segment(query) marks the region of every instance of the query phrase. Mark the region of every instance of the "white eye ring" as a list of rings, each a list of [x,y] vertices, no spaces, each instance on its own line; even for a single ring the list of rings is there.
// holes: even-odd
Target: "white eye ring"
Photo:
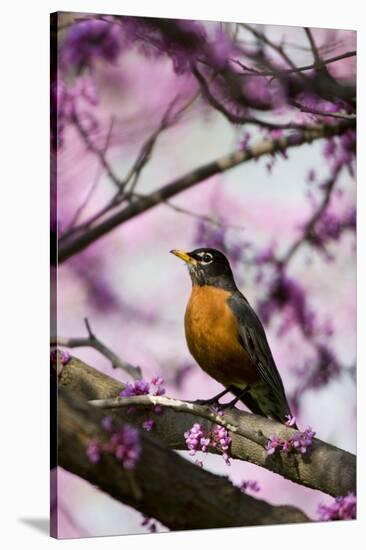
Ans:
[[[199,255],[201,259],[200,262],[201,264],[206,265],[210,264],[213,260],[213,256],[211,253],[207,252],[201,252]],[[210,259],[207,259],[208,258]]]

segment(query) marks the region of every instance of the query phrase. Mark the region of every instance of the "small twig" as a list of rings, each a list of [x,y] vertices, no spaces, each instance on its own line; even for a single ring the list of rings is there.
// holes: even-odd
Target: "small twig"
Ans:
[[[308,113],[325,117],[329,117],[344,120],[356,120],[356,114],[349,114],[345,112],[330,112],[305,106],[300,103],[296,101],[291,101],[292,105],[299,109],[302,112]]]
[[[264,448],[267,439],[259,432],[254,432],[250,429],[246,429],[245,425],[240,425],[229,419],[230,413],[221,414],[207,406],[198,404],[194,402],[184,401],[163,396],[145,395],[140,396],[124,397],[118,397],[103,399],[92,400],[88,402],[95,407],[104,409],[121,408],[132,406],[154,406],[158,405],[163,407],[172,409],[177,412],[182,413],[189,413],[195,416],[211,421],[224,427],[233,433],[240,435],[255,443],[260,445]],[[294,431],[289,429],[289,434]]]
[[[340,165],[333,175],[328,180],[325,185],[325,191],[322,202],[307,222],[304,227],[301,237],[295,241],[290,247],[281,260],[278,260],[278,264],[282,269],[285,264],[288,264],[290,260],[301,245],[310,240],[313,231],[317,223],[330,203],[332,192],[335,186],[342,167]]]
[[[291,122],[283,124],[275,122],[271,122],[248,116],[247,114],[236,114],[232,112],[222,103],[216,98],[203,74],[199,70],[197,66],[192,67],[192,72],[199,83],[203,94],[207,100],[214,108],[220,112],[233,124],[250,124],[269,129],[288,129],[303,130],[307,127],[305,125]]]
[[[103,207],[94,214],[85,222],[75,227],[71,227],[60,236],[60,243],[61,241],[90,227],[96,222],[100,220],[103,216],[122,204],[131,200],[134,195],[134,190],[137,184],[142,171],[150,160],[153,149],[161,132],[173,125],[179,118],[192,104],[197,98],[199,94],[195,93],[176,113],[172,114],[172,111],[180,96],[177,96],[170,102],[168,107],[165,111],[158,127],[146,140],[143,144],[133,164],[125,178],[117,181],[110,166],[107,162],[105,157],[106,151],[101,151],[95,148],[92,150],[93,144],[89,147],[100,159],[103,167],[106,168],[108,176],[118,185],[118,191]],[[129,189],[126,188],[131,181],[131,185]],[[89,139],[85,132],[85,139]]]
[[[141,378],[142,375],[140,367],[134,366],[122,360],[109,348],[98,339],[92,331],[88,320],[86,317],[84,320],[88,334],[88,338],[72,338],[58,337],[51,340],[51,346],[58,346],[70,348],[83,347],[92,347],[112,362],[112,368],[119,368],[136,380]]]
[[[306,27],[304,29],[310,44],[314,60],[314,67],[316,71],[318,71],[323,67],[323,63],[321,58],[310,28]]]
[[[102,164],[98,169],[93,183],[87,193],[84,200],[77,209],[69,225],[65,231],[66,234],[71,231],[74,227],[82,212],[91,198],[98,185],[102,171],[104,167]],[[114,122],[114,118],[111,117],[108,133],[106,139],[105,145],[102,152],[104,159],[108,149],[112,132]]]
[[[250,32],[258,39],[267,45],[278,53],[287,64],[293,71],[297,72],[298,70],[296,66],[292,60],[286,53],[282,46],[279,45],[270,40],[266,35],[260,32],[256,29],[245,23],[240,23],[241,26]],[[299,72],[299,76],[304,80],[307,80],[306,76]]]
[[[144,143],[134,163],[125,179],[125,185],[126,187],[131,180],[132,184],[128,192],[130,196],[134,191],[141,173],[146,164],[149,162],[155,144],[161,132],[163,131],[173,124],[177,119],[178,113],[173,117],[171,117],[172,111],[180,96],[176,96],[169,104],[163,115],[163,116],[156,130],[152,134]]]
[[[254,69],[255,68],[250,68],[244,65],[238,60],[231,60],[240,66],[245,70],[250,71],[250,76],[269,77],[277,77],[289,74],[297,73],[315,69],[316,67],[314,63],[307,65],[289,69],[280,69],[277,71],[265,71],[261,72]],[[338,61],[347,58],[356,56],[357,51],[349,51],[331,58],[320,61],[322,65],[327,65]],[[242,74],[241,76],[246,76],[246,74]]]
[[[204,214],[197,213],[183,207],[181,207],[171,203],[170,201],[165,201],[163,204],[175,211],[189,216],[199,220],[204,221],[213,225],[219,227],[238,230],[246,230],[243,226],[232,224],[228,224],[217,219]]]
[[[89,321],[87,317],[85,317],[84,320],[85,325],[90,339],[92,340],[96,340],[96,338],[93,332],[92,331]]]
[[[114,172],[106,158],[106,153],[101,149],[100,149],[94,144],[89,135],[82,125],[75,111],[72,118],[74,125],[83,139],[87,147],[98,159],[110,178],[115,184],[119,189],[123,186],[123,182]]]

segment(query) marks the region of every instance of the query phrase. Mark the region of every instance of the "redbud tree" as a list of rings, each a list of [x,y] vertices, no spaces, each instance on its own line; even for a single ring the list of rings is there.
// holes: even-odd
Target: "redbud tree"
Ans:
[[[354,458],[355,436],[355,277],[356,36],[353,31],[103,15],[60,13],[51,17],[51,273],[58,304],[53,311],[51,371],[55,396],[58,388],[59,469],[52,470],[58,481],[58,500],[54,500],[52,510],[58,536],[165,530],[315,520],[352,519],[356,514]],[[190,281],[168,254],[171,248],[191,249],[202,246],[218,248],[228,256],[238,284],[262,319],[300,431],[293,431],[294,418],[289,418],[285,427],[238,410],[225,412],[190,405],[191,401],[215,394],[218,385],[199,370],[186,349],[183,331],[183,314]],[[82,494],[90,489],[86,481],[114,498],[108,505],[95,487],[83,518],[95,507],[110,507],[133,523],[125,528],[104,521],[83,523],[77,499],[67,498],[67,486]],[[231,476],[229,480],[211,473],[211,469]],[[76,347],[78,359],[68,355]],[[183,459],[171,450],[183,450]]]

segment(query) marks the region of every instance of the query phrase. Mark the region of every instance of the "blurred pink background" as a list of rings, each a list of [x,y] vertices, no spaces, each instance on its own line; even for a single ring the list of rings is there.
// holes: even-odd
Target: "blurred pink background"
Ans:
[[[209,397],[221,390],[219,385],[202,372],[190,356],[185,342],[183,316],[191,285],[185,266],[168,252],[173,248],[196,249],[197,219],[161,205],[122,225],[58,268],[58,335],[63,336],[86,336],[83,317],[88,317],[95,334],[126,361],[140,366],[146,379],[158,374],[165,378],[168,395],[188,399]],[[214,177],[173,198],[171,203],[198,213],[217,217],[242,229],[228,229],[230,243],[249,241],[262,250],[275,239],[279,243],[277,251],[285,251],[298,234],[300,224],[310,216],[310,204],[306,197],[308,171],[313,168],[320,179],[327,174],[322,142],[289,150],[288,161],[279,157],[270,173],[267,168],[268,159],[247,163]],[[190,76],[174,74],[169,58],[148,59],[134,49],[122,53],[114,64],[97,63],[92,70],[100,103],[93,109],[103,136],[113,114],[114,121],[108,158],[119,175],[127,173],[141,144],[156,127],[168,103],[178,94],[187,100],[196,91],[196,85]],[[354,234],[345,233],[340,240],[328,246],[336,258],[330,263],[304,244],[291,262],[288,272],[306,288],[309,302],[320,319],[333,321],[334,331],[329,343],[342,364],[351,367],[355,364],[355,330],[356,310]],[[137,191],[146,193],[193,169],[234,150],[242,137],[243,130],[230,124],[219,114],[198,99],[179,124],[160,135],[151,159],[141,175]],[[59,530],[62,537],[91,536],[146,532],[141,514],[117,502],[79,478],[59,469],[58,474],[58,512]],[[114,192],[113,185],[101,171],[98,161],[70,126],[64,132],[64,144],[58,155],[57,177],[58,211],[61,227],[67,227],[94,180],[98,178],[97,188],[82,215],[85,219]],[[355,380],[345,371],[323,387],[307,391],[302,398],[298,419],[300,427],[312,426],[319,438],[351,452],[356,451],[355,410]],[[257,479],[261,489],[255,496],[274,504],[294,504],[315,519],[318,503],[332,500],[322,493],[302,487],[249,463],[233,460],[229,468],[219,455],[204,457],[204,468],[228,476],[235,483],[248,479]],[[298,386],[299,378],[292,368],[303,364],[312,352],[299,332],[294,330],[282,337],[276,335],[276,319],[265,330],[288,394]],[[296,63],[307,64],[310,56],[302,29],[285,27],[265,27],[272,38],[282,37],[294,45],[291,52]],[[263,289],[248,266],[238,264],[233,268],[240,288],[254,307],[263,297]],[[82,348],[71,352],[101,371],[126,382],[126,376],[93,350]],[[333,211],[355,203],[355,183],[349,174],[343,172],[338,186],[345,192],[332,203]],[[354,40],[353,32],[326,31],[343,44]],[[352,60],[332,65],[332,71],[354,72]],[[176,376],[185,365],[190,367],[180,384],[175,383]],[[260,130],[252,131],[252,142],[261,138]],[[316,36],[325,41],[325,31],[318,29]]]

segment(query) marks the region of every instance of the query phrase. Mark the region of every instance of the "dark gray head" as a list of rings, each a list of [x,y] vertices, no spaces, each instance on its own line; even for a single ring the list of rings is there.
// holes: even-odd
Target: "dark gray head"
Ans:
[[[190,252],[186,252],[181,250],[171,250],[172,253],[187,263],[192,282],[192,284],[202,286],[209,285],[229,290],[236,290],[236,287],[231,268],[228,260],[223,253],[218,250],[210,248],[199,248]]]

